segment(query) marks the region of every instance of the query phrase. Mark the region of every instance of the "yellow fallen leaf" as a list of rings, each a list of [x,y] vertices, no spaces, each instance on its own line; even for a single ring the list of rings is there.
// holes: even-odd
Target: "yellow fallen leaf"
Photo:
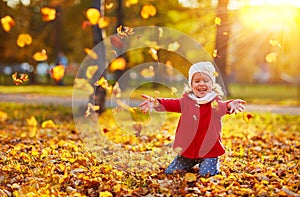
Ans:
[[[7,120],[8,117],[7,113],[6,113],[2,111],[0,111],[0,122],[3,123]]]
[[[43,121],[41,127],[44,128],[57,128],[57,125],[51,120],[45,120],[47,121]]]
[[[28,126],[36,127],[37,125],[37,121],[35,117],[33,116],[32,116],[28,119],[26,119],[26,121]]]
[[[188,182],[193,182],[197,180],[197,176],[195,174],[191,173],[186,173],[184,178],[186,178],[184,179]]]
[[[100,196],[103,197],[113,197],[113,194],[108,191],[103,191],[105,192],[100,192]]]

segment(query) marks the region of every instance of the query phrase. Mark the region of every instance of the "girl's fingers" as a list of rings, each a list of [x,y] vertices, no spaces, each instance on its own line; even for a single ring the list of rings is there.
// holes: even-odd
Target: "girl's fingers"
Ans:
[[[148,99],[151,97],[145,94],[140,95],[143,97],[141,98]]]
[[[138,105],[138,107],[142,107],[148,104],[148,102],[147,101],[143,101],[142,103]]]

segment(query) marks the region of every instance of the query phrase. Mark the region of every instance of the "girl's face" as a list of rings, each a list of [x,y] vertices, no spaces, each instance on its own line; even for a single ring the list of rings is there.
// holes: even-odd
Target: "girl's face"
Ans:
[[[205,96],[210,92],[212,91],[212,81],[208,75],[204,73],[203,73],[198,72],[193,75],[191,84],[192,88],[191,86],[193,92],[197,97],[201,98]]]

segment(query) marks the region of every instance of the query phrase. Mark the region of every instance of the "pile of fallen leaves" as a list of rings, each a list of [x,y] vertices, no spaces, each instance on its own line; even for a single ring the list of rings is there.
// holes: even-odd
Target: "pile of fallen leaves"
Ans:
[[[174,119],[167,121],[162,128],[152,132],[145,132],[138,124],[132,126],[132,136],[127,131],[127,136],[120,137],[121,132],[116,128],[104,127],[101,136],[107,136],[108,140],[122,148],[122,155],[119,155],[119,162],[109,157],[111,149],[100,149],[106,158],[102,158],[96,151],[88,149],[80,134],[71,123],[62,121],[58,118],[51,120],[33,116],[23,119],[10,118],[6,111],[1,111],[0,136],[1,145],[0,156],[0,196],[138,196],[278,196],[300,196],[300,166],[299,157],[300,147],[299,116],[264,114],[255,114],[249,119],[243,120],[242,114],[224,117],[223,140],[227,153],[221,157],[221,174],[207,178],[197,176],[197,166],[194,172],[165,175],[163,170],[175,156],[170,145],[176,123]],[[114,117],[107,116],[102,118],[110,119]],[[97,140],[97,136],[91,139]],[[97,146],[101,146],[100,140]]]

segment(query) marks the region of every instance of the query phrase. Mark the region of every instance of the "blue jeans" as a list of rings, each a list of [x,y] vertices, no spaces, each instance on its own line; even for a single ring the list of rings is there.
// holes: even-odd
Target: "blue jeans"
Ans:
[[[166,174],[172,174],[174,171],[179,170],[179,171],[182,170],[188,171],[196,165],[199,164],[199,174],[202,176],[212,176],[218,174],[220,170],[220,165],[218,157],[214,158],[210,158],[192,159],[187,158],[178,155],[173,161],[167,168],[165,171]]]

